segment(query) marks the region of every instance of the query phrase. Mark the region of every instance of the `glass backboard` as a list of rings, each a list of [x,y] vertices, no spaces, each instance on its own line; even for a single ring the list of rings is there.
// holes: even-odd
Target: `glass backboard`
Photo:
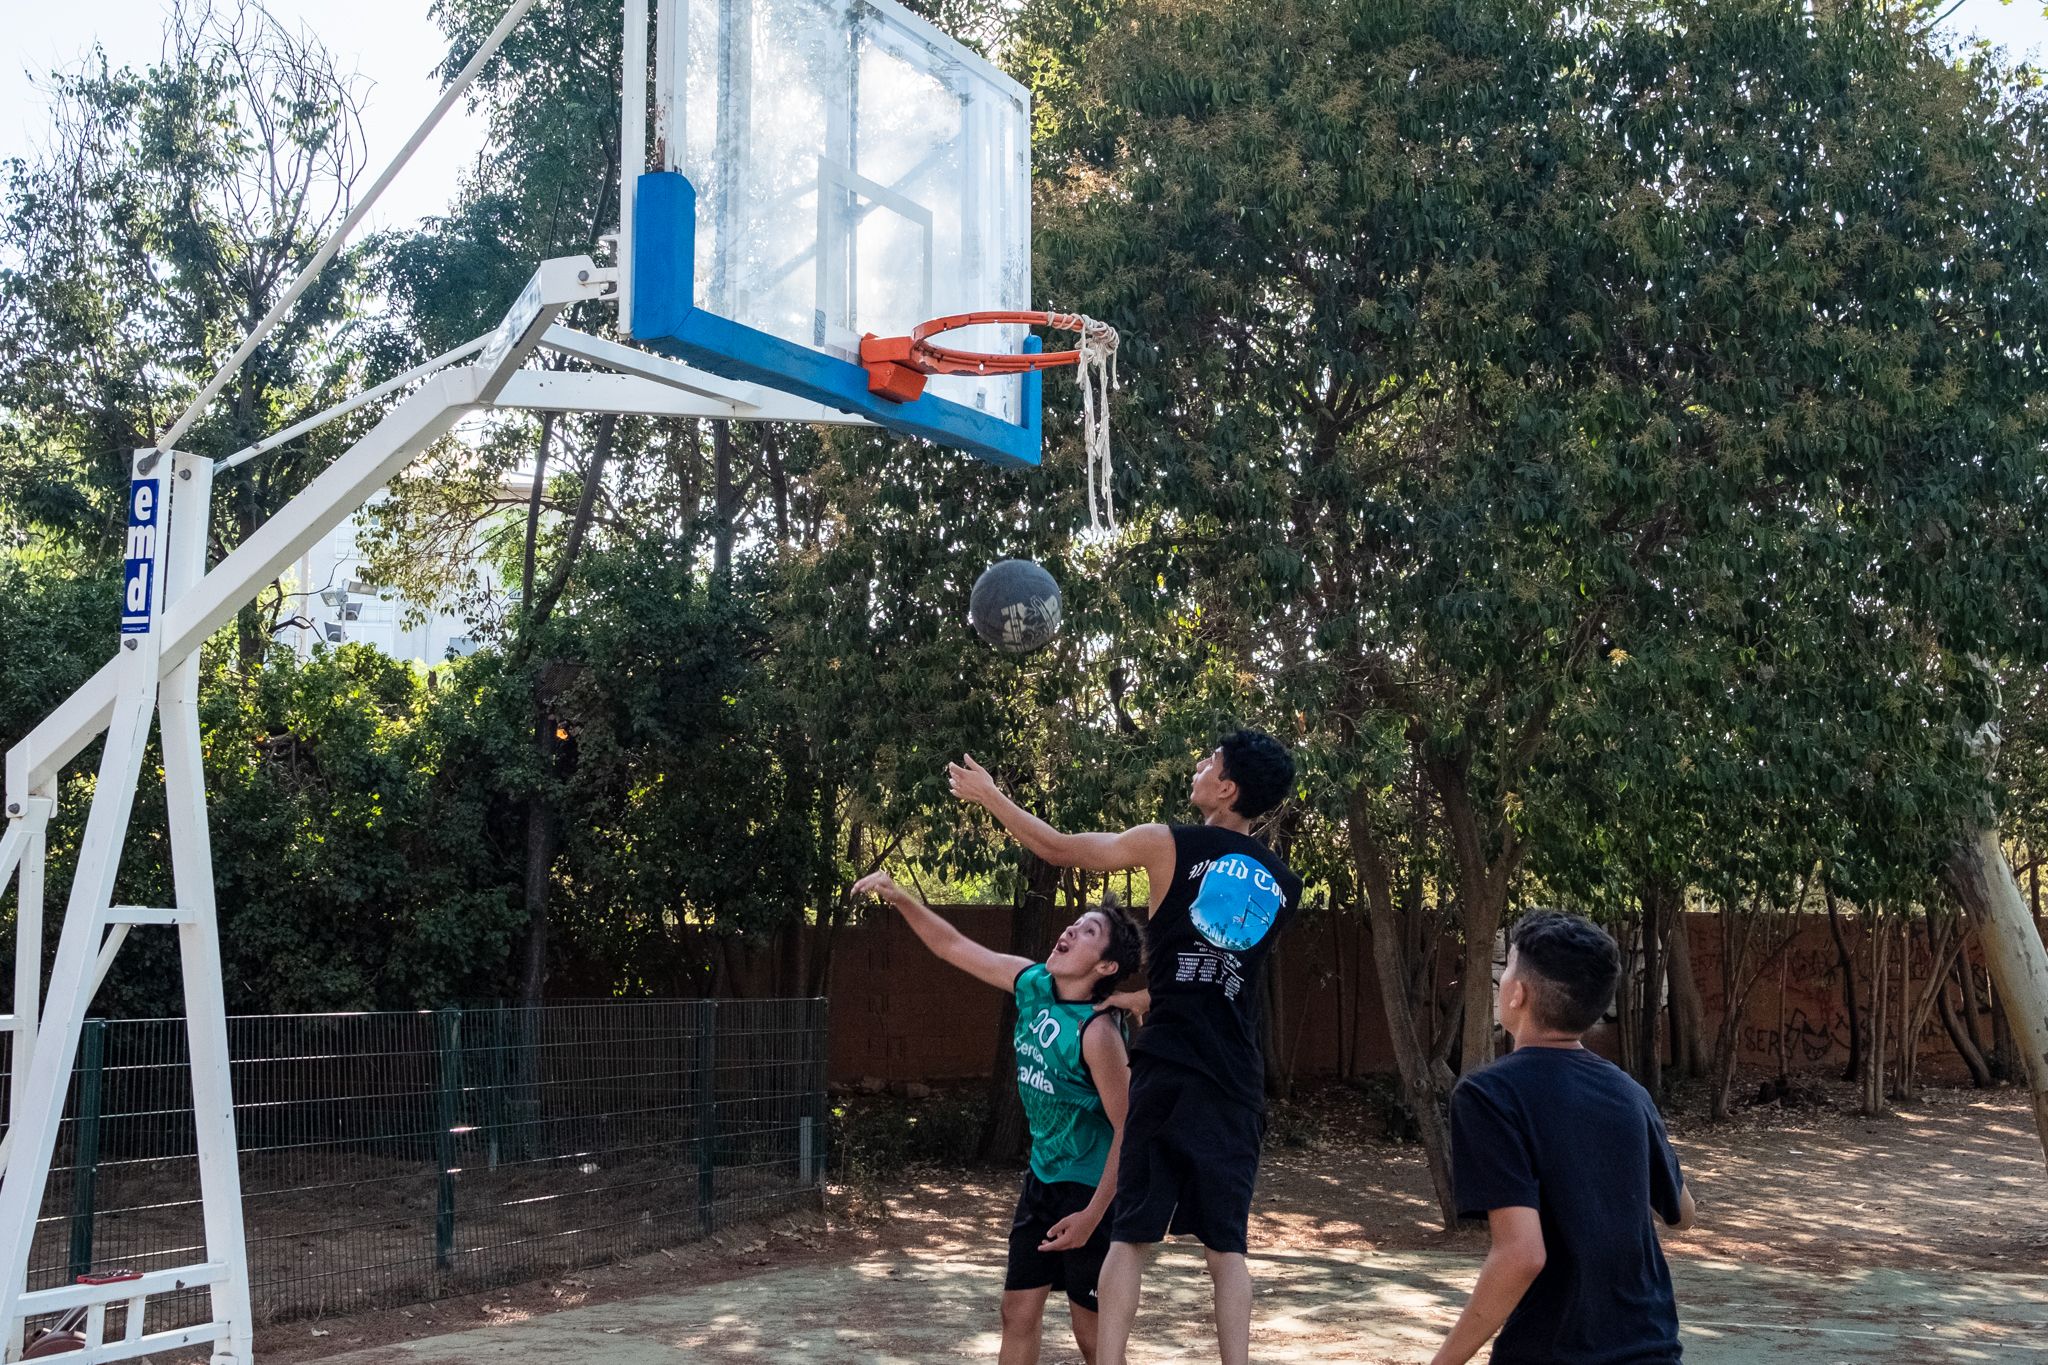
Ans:
[[[681,173],[694,195],[688,303],[694,310],[744,330],[703,327],[699,344],[670,347],[700,365],[719,357],[693,353],[757,335],[855,368],[862,334],[901,335],[929,317],[968,310],[1030,308],[1029,113],[1027,91],[983,59],[891,0],[662,0],[655,44],[655,155],[658,169]],[[1007,426],[1035,430],[1037,384],[1016,376],[940,376],[930,380],[927,397]],[[948,334],[948,344],[975,350],[1017,352],[1024,344],[1023,328],[989,326]],[[735,373],[769,383],[789,352],[771,345],[732,362]],[[641,212],[632,245],[637,275],[657,229]],[[634,332],[658,346],[643,324],[636,285]],[[794,365],[806,377],[822,372],[807,358]]]

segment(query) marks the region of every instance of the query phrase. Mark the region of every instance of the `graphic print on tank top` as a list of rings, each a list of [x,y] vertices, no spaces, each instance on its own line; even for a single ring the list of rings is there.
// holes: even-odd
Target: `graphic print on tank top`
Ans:
[[[1228,853],[1192,870],[1192,874],[1200,877],[1200,884],[1189,912],[1195,927],[1211,945],[1240,953],[1258,944],[1273,927],[1285,903],[1284,892],[1275,878],[1254,859],[1243,853]]]
[[[1230,852],[1190,868],[1187,880],[1199,882],[1188,911],[1190,925],[1208,946],[1195,945],[1177,954],[1175,978],[1178,983],[1220,984],[1226,999],[1235,1002],[1244,984],[1244,963],[1238,955],[1257,947],[1271,931],[1287,903],[1286,892],[1262,864],[1245,853]]]

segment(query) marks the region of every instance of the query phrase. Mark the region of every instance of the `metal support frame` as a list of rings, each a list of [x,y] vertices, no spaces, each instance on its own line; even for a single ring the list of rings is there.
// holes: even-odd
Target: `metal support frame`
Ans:
[[[471,411],[501,408],[885,426],[1016,465],[1038,462],[1038,376],[1026,376],[1023,426],[931,398],[886,406],[867,392],[862,370],[694,309],[694,194],[682,175],[686,114],[665,74],[654,94],[654,170],[647,169],[649,0],[627,0],[618,268],[604,271],[583,255],[542,262],[499,328],[218,463],[173,448],[536,1],[514,0],[397,158],[155,448],[134,452],[119,647],[113,658],[6,754],[0,890],[19,872],[13,1013],[0,1021],[14,1036],[10,1123],[0,1146],[0,1344],[8,1361],[20,1359],[27,1320],[85,1309],[85,1345],[65,1358],[91,1365],[210,1344],[212,1365],[252,1365],[251,1302],[198,710],[199,650],[237,611]],[[179,939],[205,1240],[196,1262],[114,1281],[29,1290],[27,1280],[34,1236],[87,1012],[121,948],[134,928],[175,929]],[[209,572],[205,563],[213,475],[416,382],[416,390]],[[176,906],[115,906],[115,881],[153,724],[160,729]],[[106,737],[47,989],[41,980],[47,839],[63,769],[103,733]],[[667,358],[555,326],[566,306],[601,299],[619,304],[621,330],[671,353]],[[662,74],[681,69],[691,38],[678,0],[653,0],[656,65]],[[153,1297],[204,1289],[210,1314],[206,1322],[149,1333],[145,1319]],[[716,1130],[709,1076],[715,1057],[708,1016],[698,1061],[698,1156],[708,1162]],[[541,345],[594,368],[543,373],[522,368]],[[920,36],[949,41],[890,0],[869,0]],[[700,1173],[700,1217],[712,1217],[709,1168]],[[126,1306],[121,1335],[108,1340],[108,1308]]]
[[[6,826],[0,837],[0,888],[19,871],[17,928],[10,1127],[0,1142],[0,1323],[8,1359],[19,1359],[28,1319],[85,1307],[87,1344],[65,1358],[88,1365],[210,1343],[212,1365],[251,1365],[252,1319],[198,708],[199,647],[279,573],[350,516],[466,413],[489,407],[547,406],[521,366],[546,337],[562,351],[609,345],[553,326],[565,306],[614,294],[617,276],[580,256],[544,262],[498,331],[448,358],[482,348],[478,362],[419,376],[419,387],[210,572],[204,567],[215,461],[183,452],[135,451],[119,648],[112,660],[7,755]],[[190,1266],[150,1272],[137,1281],[29,1290],[27,1279],[34,1235],[87,1011],[127,936],[136,927],[175,929],[179,938],[204,1226],[204,1253]],[[160,732],[176,905],[166,908],[114,904],[115,879],[153,723]],[[46,994],[41,980],[47,832],[61,770],[103,732],[106,738]],[[659,380],[636,374],[562,376],[583,400],[615,398],[621,411],[673,411],[656,401],[680,400],[721,416],[752,415],[754,395],[708,375],[698,382],[657,368]],[[208,1291],[208,1322],[166,1331],[144,1331],[151,1297],[196,1287]],[[106,1308],[128,1305],[121,1336],[108,1340]]]

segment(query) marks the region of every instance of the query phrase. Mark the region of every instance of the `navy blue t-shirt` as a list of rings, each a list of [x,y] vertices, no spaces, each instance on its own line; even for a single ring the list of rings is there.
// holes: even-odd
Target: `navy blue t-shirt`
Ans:
[[[1651,1220],[1653,1212],[1670,1224],[1679,1220],[1682,1177],[1658,1110],[1646,1091],[1617,1066],[1584,1049],[1522,1048],[1461,1080],[1451,1096],[1451,1141],[1454,1191],[1460,1217],[1477,1219],[1498,1208],[1532,1207],[1540,1213],[1547,1262],[1497,1336],[1491,1360],[1498,1365],[1662,1365],[1682,1359],[1670,1274]]]

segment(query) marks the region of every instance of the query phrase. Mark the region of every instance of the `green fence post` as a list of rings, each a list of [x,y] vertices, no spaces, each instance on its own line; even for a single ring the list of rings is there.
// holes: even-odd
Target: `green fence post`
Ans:
[[[485,1130],[488,1169],[495,1171],[499,1164],[503,1125],[506,1081],[507,1015],[503,1008],[493,1008],[488,1014],[489,1026],[488,1041],[485,1045],[486,1078],[479,1086],[483,1112],[480,1118]]]
[[[104,1086],[105,1021],[87,1019],[82,1027],[80,1067],[77,1074],[78,1106],[76,1117],[72,1212],[70,1230],[69,1273],[74,1280],[92,1270],[97,1177]]]
[[[698,1206],[700,1229],[707,1236],[713,1229],[715,1173],[716,1001],[703,1000],[697,1006],[697,1051],[693,1086],[694,1124],[698,1173]]]
[[[437,1155],[440,1168],[436,1225],[436,1264],[443,1270],[451,1268],[454,1255],[456,1148],[455,1131],[460,1122],[461,1083],[460,1066],[460,1010],[445,1009],[437,1013],[439,1040],[439,1061]]]

